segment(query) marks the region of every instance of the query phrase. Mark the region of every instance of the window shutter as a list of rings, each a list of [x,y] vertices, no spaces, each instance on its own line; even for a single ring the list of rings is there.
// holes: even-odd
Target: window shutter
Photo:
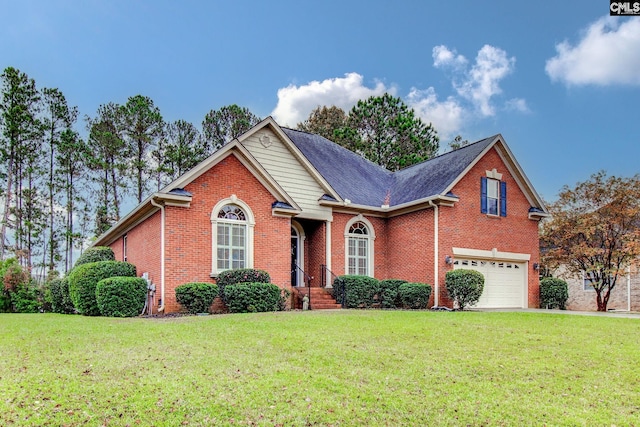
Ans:
[[[502,217],[506,217],[507,215],[507,193],[506,182],[502,181],[500,183],[500,216]]]
[[[481,177],[481,213],[487,214],[486,213],[488,212],[487,205],[487,178],[485,177]]]

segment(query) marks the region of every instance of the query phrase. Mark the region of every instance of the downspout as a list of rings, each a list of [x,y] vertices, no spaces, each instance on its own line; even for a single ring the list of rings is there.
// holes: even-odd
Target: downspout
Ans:
[[[630,264],[627,268],[627,288],[628,306],[627,311],[631,312],[631,267]]]
[[[161,304],[158,309],[158,313],[164,312],[165,308],[165,208],[163,204],[159,204],[151,197],[151,204],[156,207],[160,208],[161,212],[161,243],[160,248],[161,254],[160,258],[161,264],[161,280],[160,278],[161,286]]]
[[[439,228],[438,221],[439,214],[438,205],[434,204],[430,199],[429,205],[434,208],[434,307],[438,307],[439,303],[439,241],[438,232]]]

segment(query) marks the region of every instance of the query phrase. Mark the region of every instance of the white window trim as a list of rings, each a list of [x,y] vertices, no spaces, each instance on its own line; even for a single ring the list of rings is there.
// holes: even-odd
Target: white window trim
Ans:
[[[300,270],[304,270],[305,260],[304,245],[306,238],[303,227],[302,228],[301,224],[294,220],[291,220],[291,228],[295,230],[297,234],[298,242],[298,252],[297,257],[300,263],[299,267],[302,269],[297,271],[297,279],[298,287],[303,287],[306,285],[303,274],[304,273]]]
[[[350,219],[347,223],[344,231],[345,243],[344,247],[345,255],[345,259],[344,270],[345,274],[349,274],[349,240],[350,236],[349,231],[352,225],[357,222],[362,222],[367,226],[369,234],[367,234],[367,240],[368,244],[367,248],[368,252],[367,268],[369,277],[374,277],[374,263],[375,255],[374,251],[375,231],[372,223],[361,214]]]
[[[588,289],[585,285],[587,280],[591,280],[587,277],[587,274],[584,270],[582,273],[582,291],[584,292],[595,293],[595,289],[594,287],[590,285]]]
[[[253,268],[254,264],[254,236],[255,218],[252,211],[249,206],[234,194],[228,198],[220,200],[214,207],[211,212],[212,248],[211,260],[212,262],[211,277],[217,277],[219,273],[227,270],[218,270],[217,265],[217,226],[219,221],[218,214],[223,207],[230,204],[239,206],[245,213],[247,229],[246,240],[246,253],[245,268]],[[230,221],[224,221],[226,224]]]

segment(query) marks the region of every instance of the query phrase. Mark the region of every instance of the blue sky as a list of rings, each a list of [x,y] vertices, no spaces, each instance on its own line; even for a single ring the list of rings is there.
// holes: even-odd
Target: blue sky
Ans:
[[[293,127],[319,105],[337,105],[347,110],[359,99],[388,91],[400,97],[438,130],[443,148],[458,134],[471,142],[501,132],[534,186],[546,200],[554,200],[563,184],[573,185],[601,169],[618,176],[632,176],[640,170],[640,17],[609,17],[609,1],[599,0],[518,2],[510,1],[313,1],[94,1],[28,1],[0,0],[0,67],[14,66],[34,78],[39,87],[58,87],[83,116],[94,116],[99,105],[109,102],[124,103],[129,97],[140,93],[153,99],[167,121],[185,119],[199,126],[207,111],[231,104],[243,105],[262,118],[271,115],[282,125]],[[84,131],[84,121],[78,122],[78,130]]]

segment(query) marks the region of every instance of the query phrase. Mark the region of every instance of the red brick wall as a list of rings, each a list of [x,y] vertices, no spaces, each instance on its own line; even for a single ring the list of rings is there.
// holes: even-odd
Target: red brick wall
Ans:
[[[533,263],[539,263],[538,221],[528,219],[530,204],[509,172],[495,149],[492,149],[477,163],[451,191],[461,199],[452,207],[440,207],[439,228],[440,258],[439,263],[440,293],[444,298],[439,304],[447,303],[444,275],[453,267],[444,263],[445,255],[453,256],[452,249],[454,247],[488,250],[495,248],[499,251],[531,254],[528,273],[529,287],[529,307],[537,307],[539,299],[539,287],[538,274],[532,268]],[[502,174],[502,180],[507,182],[507,217],[489,216],[480,212],[480,178],[487,175],[485,171],[495,169]]]
[[[332,265],[331,270],[336,276],[346,274],[345,257],[345,228],[347,223],[358,215],[342,213],[334,213],[331,227],[332,251]],[[363,216],[370,222],[373,227],[376,237],[374,243],[374,276],[377,278],[387,278],[387,264],[386,260],[387,250],[387,221],[382,218],[367,216]]]

